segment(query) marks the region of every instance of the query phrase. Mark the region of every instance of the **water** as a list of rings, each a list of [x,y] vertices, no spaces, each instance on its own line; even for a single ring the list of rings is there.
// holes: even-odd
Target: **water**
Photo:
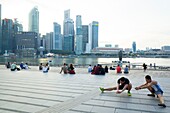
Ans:
[[[113,60],[114,61],[118,61],[120,59],[116,58],[96,58],[86,57],[70,58],[15,58],[1,57],[0,60],[0,64],[5,64],[7,62],[17,62],[19,64],[21,62],[25,62],[25,63],[27,62],[28,64],[37,65],[40,63],[45,63],[49,61],[53,61],[51,63],[51,65],[62,65],[64,63],[70,64],[71,63],[75,65],[86,65],[93,64],[91,65],[102,64],[111,64]],[[123,58],[123,61],[130,61],[131,64],[140,64],[147,63],[145,64],[150,65],[151,62],[152,64],[152,66],[155,62],[157,66],[170,66],[170,58]]]

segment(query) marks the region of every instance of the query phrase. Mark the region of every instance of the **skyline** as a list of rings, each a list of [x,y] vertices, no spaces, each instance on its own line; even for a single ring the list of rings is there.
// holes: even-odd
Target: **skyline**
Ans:
[[[51,0],[11,0],[13,1],[7,0],[1,0],[0,4],[2,8],[2,19],[7,18],[13,19],[17,17],[19,21],[21,21],[23,25],[24,31],[28,31],[28,17],[29,13],[34,6],[38,6],[38,9],[40,13],[40,27],[39,29],[41,34],[46,34],[44,33],[52,32],[53,28],[53,22],[57,22],[61,25],[62,35],[63,33],[64,10],[70,9],[70,15],[71,19],[73,19],[75,24],[76,19],[76,15],[82,15],[82,25],[88,25],[93,21],[99,21],[99,46],[104,46],[104,43],[109,44],[113,46],[117,44],[122,48],[132,48],[133,41],[135,41],[137,46],[137,50],[140,49],[146,49],[146,47],[153,48],[160,48],[165,45],[170,45],[170,13],[169,15],[170,9],[170,1],[166,0],[163,1],[159,0],[120,0],[122,1],[114,0],[107,0],[107,2],[103,1],[104,0],[99,1],[95,0],[92,1],[88,0],[84,1],[72,0],[72,2],[67,0],[60,1],[58,0],[55,1]],[[16,4],[19,3],[20,5]]]

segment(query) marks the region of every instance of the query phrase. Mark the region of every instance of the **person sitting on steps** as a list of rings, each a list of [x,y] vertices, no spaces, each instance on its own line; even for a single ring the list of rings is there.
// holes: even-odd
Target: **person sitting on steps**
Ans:
[[[128,96],[131,96],[130,90],[132,89],[132,85],[128,79],[124,77],[120,77],[122,78],[119,78],[117,82],[117,86],[110,88],[104,88],[100,87],[101,92],[103,93],[104,91],[108,91],[117,90],[116,93],[119,94],[126,90],[128,90]]]

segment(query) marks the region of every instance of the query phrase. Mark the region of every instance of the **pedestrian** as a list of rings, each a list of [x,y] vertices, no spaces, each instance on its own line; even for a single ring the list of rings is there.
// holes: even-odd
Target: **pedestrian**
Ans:
[[[10,62],[7,62],[6,67],[7,69],[11,68],[11,66]]]
[[[122,78],[119,78],[117,82],[117,86],[110,88],[104,88],[100,87],[101,92],[103,93],[104,91],[108,91],[117,90],[116,93],[119,94],[126,90],[128,90],[128,96],[131,96],[130,89],[131,91],[132,85],[128,79],[124,77],[120,77]]]
[[[63,70],[64,74],[67,74],[68,72],[68,68],[66,64],[65,62],[61,68],[60,74],[61,74]]]
[[[143,66],[144,72],[145,72],[147,68],[147,65],[144,63],[143,62]]]
[[[43,69],[43,73],[48,73],[48,64],[46,64],[48,63],[44,64],[42,71]]]
[[[105,73],[108,73],[108,68],[106,64],[105,69]]]
[[[116,72],[118,73],[122,73],[120,65],[118,64],[116,68]]]
[[[92,71],[92,66],[90,64],[88,67],[88,73],[91,73]]]
[[[39,68],[39,70],[42,70],[43,69],[43,65],[44,64],[40,63]]]
[[[147,94],[147,96],[150,96],[155,97],[156,94],[159,99],[160,103],[160,104],[157,105],[160,106],[166,107],[165,102],[164,104],[163,91],[157,81],[151,79],[151,76],[147,75],[145,77],[146,83],[135,88],[137,90],[143,89],[147,88],[151,93],[152,94]]]
[[[73,64],[70,64],[69,68],[68,66],[68,70],[69,74],[76,74],[74,70],[74,68]]]
[[[128,74],[129,72],[128,66],[126,64],[126,67],[124,69],[124,74]]]

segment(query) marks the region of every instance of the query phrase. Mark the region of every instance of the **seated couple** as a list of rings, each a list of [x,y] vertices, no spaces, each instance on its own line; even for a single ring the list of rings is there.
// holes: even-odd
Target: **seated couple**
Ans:
[[[118,66],[116,68],[117,73],[122,73],[121,68],[118,64]],[[129,70],[127,64],[126,67],[124,69],[124,73],[127,74],[129,73]]]

